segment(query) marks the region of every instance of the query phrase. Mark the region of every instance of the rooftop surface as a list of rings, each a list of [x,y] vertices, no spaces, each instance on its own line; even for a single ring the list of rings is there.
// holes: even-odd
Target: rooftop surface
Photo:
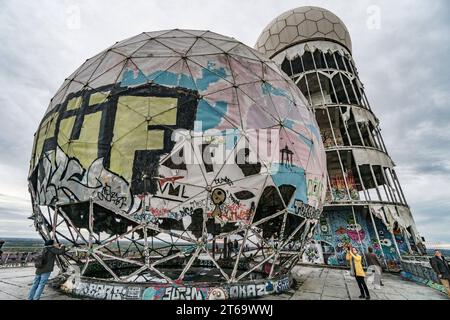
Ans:
[[[296,289],[292,289],[285,293],[278,295],[270,295],[260,299],[305,300],[359,300],[359,290],[355,280],[350,276],[346,270],[325,268],[321,267],[298,266],[293,269],[293,276],[297,280],[298,284]],[[426,286],[403,280],[398,275],[388,274],[383,274],[383,280],[384,286],[377,290],[370,290],[371,294],[373,300],[448,300],[446,295],[436,290]],[[25,300],[26,298],[34,276],[34,268],[30,267],[24,267],[22,268],[4,268],[0,269],[0,300]],[[77,298],[68,296],[48,286],[47,286],[41,300],[73,300]],[[52,277],[56,276],[58,272],[54,271]]]

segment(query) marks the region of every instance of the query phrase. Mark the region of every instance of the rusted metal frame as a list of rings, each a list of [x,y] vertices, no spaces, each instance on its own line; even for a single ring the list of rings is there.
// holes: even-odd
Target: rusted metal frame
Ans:
[[[375,144],[377,148],[378,149],[384,152],[386,152],[383,147],[383,146],[379,137],[380,134],[378,129],[376,126],[372,132],[372,135],[376,143]]]
[[[175,281],[171,279],[154,267],[150,265],[150,269],[156,273],[161,277],[163,278],[169,283],[173,284],[174,282]]]
[[[319,75],[313,52],[310,52],[312,59],[314,67],[314,69],[319,86],[320,91],[322,96],[322,101],[323,101],[322,105],[325,106],[326,106],[326,103],[324,94],[322,86]]]
[[[273,248],[268,241],[261,236],[257,231],[258,230],[254,230],[255,226],[254,225],[249,227],[252,229],[252,234],[257,238],[258,238],[262,245],[259,248],[258,245],[260,243],[257,243],[257,251],[255,254],[255,255],[259,253],[260,250],[263,257],[264,259],[265,257],[265,250],[268,249],[273,249]],[[264,246],[266,245],[267,247]]]
[[[283,218],[282,226],[280,232],[280,239],[282,238],[285,232],[287,217],[289,213],[288,212],[288,208]]]
[[[145,246],[138,242],[139,238],[138,240],[133,240],[135,239],[130,240],[131,239],[125,238],[127,239],[131,241],[131,243],[129,247],[128,249],[127,247],[127,254],[132,245],[134,245],[134,246],[137,250],[142,257],[144,255],[143,250],[138,246],[140,246],[144,247]]]
[[[93,239],[95,239],[97,244],[98,244],[114,241],[114,239],[117,237],[114,235],[107,235],[109,236],[105,238],[107,239],[101,239],[101,233],[97,233],[98,237],[98,238],[93,237],[95,238]]]
[[[327,173],[327,179],[328,189],[330,193],[332,202],[334,202],[335,201],[334,196],[332,192],[332,189],[329,175]],[[331,151],[327,151],[326,153],[330,152]]]
[[[288,76],[293,77],[294,77],[294,73],[292,65],[292,61],[287,58],[287,55],[285,58],[289,63],[291,73],[292,74]]]
[[[58,217],[57,210],[58,206],[56,203],[55,208],[55,209],[53,213],[52,231],[52,238],[56,240],[56,235],[57,219],[57,215]]]
[[[131,241],[128,237],[124,236],[125,239],[129,241],[129,244],[126,249],[124,253],[123,254],[124,257],[129,251],[131,247],[131,245],[132,247],[134,243],[134,239],[132,240]],[[142,227],[141,225],[140,227]]]
[[[340,69],[339,68],[335,54],[332,55],[338,69],[338,73],[341,81],[342,87],[343,85],[344,92],[346,96],[348,104],[351,105],[351,100],[350,102],[349,96],[342,77],[342,70]],[[345,65],[345,64],[341,58],[343,64]]]
[[[343,120],[343,115],[342,110],[340,106],[336,107],[338,108],[342,123],[343,121],[344,123],[344,127],[349,143],[350,147],[354,146],[353,145],[352,140],[348,132],[347,126]],[[350,105],[344,107],[349,108],[350,114],[352,111],[352,109]]]
[[[198,256],[201,250],[201,247],[197,247],[196,250],[189,260],[187,264],[183,269],[182,272],[178,278],[178,280],[183,280],[186,272],[190,269],[195,260]]]
[[[350,67],[351,67],[353,71],[352,73],[354,74],[362,88],[361,89],[358,85],[358,90],[360,91],[361,97],[365,103],[365,107],[369,110],[371,110],[371,107],[369,102],[365,93],[364,86],[361,81],[360,82],[359,76],[352,63],[350,63]],[[353,58],[352,59],[353,61]]]
[[[353,81],[352,81],[349,79],[352,88],[353,94],[354,92],[355,97],[357,100],[359,105],[362,105],[361,100],[356,93],[356,91],[354,87]],[[343,56],[341,56],[341,57],[344,62],[344,67],[346,72],[352,76],[352,77],[357,78],[357,76],[347,68],[347,64],[345,62],[343,58]],[[346,60],[348,61],[350,66],[351,66],[350,58]]]
[[[355,165],[357,170],[358,176],[360,180],[363,191],[366,198],[366,201],[371,201],[370,193],[366,190],[359,167],[359,165],[355,160]]]
[[[119,256],[123,257],[121,256],[123,256],[122,254],[122,250],[120,248],[120,240],[116,239],[118,240],[115,241],[117,246],[117,251],[119,251]]]
[[[387,199],[387,203],[388,202],[394,203],[393,199],[391,199],[391,197],[389,195],[386,187],[385,184],[380,185],[382,186]],[[380,166],[381,168],[382,170],[382,166]]]
[[[185,255],[182,252],[178,252],[169,256],[167,256],[159,260],[152,262],[150,265],[151,268],[156,266],[167,261],[169,261],[178,257],[182,257]]]
[[[56,230],[55,234],[55,238],[56,238],[56,234],[69,241],[69,242],[73,243],[73,239],[72,241],[71,239],[67,237],[63,234],[60,232]]]
[[[348,185],[346,176],[344,172],[343,165],[339,150],[334,151],[337,152],[339,162],[341,169],[341,173],[344,179],[345,184],[347,192],[349,199],[350,202],[353,202],[353,200],[351,197],[351,196]],[[333,134],[333,137],[335,142],[335,146],[337,146],[337,141],[334,133],[334,129],[332,124],[330,115],[328,111],[328,109],[326,109],[328,117]]]
[[[123,278],[124,281],[130,281],[128,280],[134,277],[137,276],[142,272],[149,269],[148,268],[145,264],[144,266],[143,266],[137,270],[132,273],[128,275]]]
[[[297,234],[306,223],[306,221],[309,219],[304,218],[303,222],[298,226],[284,242],[280,247],[280,249],[287,245],[292,238]],[[279,249],[278,251],[280,251]]]
[[[408,205],[404,194],[401,186],[399,182],[399,180],[396,172],[392,167],[391,172],[397,185],[399,190],[400,190],[400,195],[401,193],[404,203],[404,205]]]
[[[246,230],[247,226],[248,225],[244,226],[243,226],[235,230],[231,231],[227,233],[223,233],[218,235],[214,237],[215,240],[222,239],[231,235],[233,235]],[[255,227],[272,219],[282,214],[286,211],[286,209],[282,209],[284,210],[279,211],[256,222],[251,225],[253,227]]]
[[[255,215],[253,215],[249,224],[246,229],[244,239],[235,262],[231,277],[231,281],[235,281],[235,276],[237,272],[239,260],[242,254],[245,245],[249,230],[250,230],[251,226],[255,226],[260,224],[253,224],[254,216]],[[287,217],[287,207],[289,204],[284,203],[284,200],[282,196],[279,192],[278,188],[277,187],[277,192],[285,207],[286,208],[281,211],[284,211],[284,216],[282,226],[282,230],[281,235],[284,231],[285,225]],[[265,181],[264,180],[264,185],[266,185],[269,176],[267,174]],[[260,199],[262,194],[260,194],[258,198],[258,203]]]
[[[337,93],[331,76],[332,75],[328,76],[334,94],[336,98],[337,106],[340,112],[341,118],[343,120],[342,112],[341,107],[341,103],[337,97]],[[353,146],[352,139],[351,139],[347,129],[347,127],[344,122],[344,126],[345,130],[350,146]],[[322,53],[325,64],[327,68],[329,68],[324,53]],[[350,108],[350,112],[352,111],[350,105],[350,104],[344,107],[349,108]],[[337,142],[336,145],[337,147]]]
[[[378,187],[378,183],[375,176],[373,169],[371,164],[369,164],[369,167],[371,172],[372,178],[375,184],[377,195],[378,193],[379,200],[383,202],[383,200],[381,196],[381,194]]]
[[[388,167],[382,167],[383,174],[385,179],[387,182],[394,199],[396,203],[401,203],[401,200],[397,190],[396,189],[395,185],[393,185],[392,177],[387,174],[386,175],[386,170],[390,171]]]
[[[94,248],[94,252],[96,255],[100,255],[104,257],[112,259],[121,261],[140,266],[144,266],[145,265],[141,262],[135,260],[131,260],[129,259],[116,256],[110,255],[99,250],[95,249]]]
[[[307,76],[305,72],[305,70],[302,56],[299,55],[302,66],[302,68],[304,71],[303,76],[305,79],[305,81],[307,88],[308,95],[311,107],[314,108],[314,104],[312,103],[311,92],[309,88],[309,86]],[[298,83],[301,79],[301,76],[298,81]]]
[[[206,197],[204,207],[204,209],[202,213],[203,220],[202,223],[202,238],[203,244],[207,243],[207,239],[208,235],[207,230],[207,226],[208,214],[207,210],[208,204],[208,199],[210,199],[212,192],[212,188],[210,191],[206,190]],[[241,121],[242,123],[241,114],[240,116]],[[207,184],[208,184],[207,180],[206,183]],[[206,236],[206,240],[205,238]]]
[[[100,249],[110,244],[119,239],[124,237],[129,234],[139,229],[143,228],[143,226],[142,225],[138,225],[136,226],[130,230],[120,235],[115,236],[114,238],[109,240],[110,241],[104,241],[103,244],[100,245],[96,248],[99,249]]]
[[[399,199],[399,203],[406,205],[405,199],[403,194],[402,194],[400,190],[401,190],[399,186],[399,182],[393,172],[393,168],[387,168],[389,173],[389,175],[394,186]]]
[[[388,154],[386,146],[384,142],[383,136],[382,136],[380,127],[378,125],[377,131],[378,129],[379,134],[379,138],[382,144],[383,150],[386,154]]]
[[[275,256],[272,262],[271,268],[268,277],[269,280],[273,278],[273,276],[275,268],[276,261],[279,259],[280,254],[277,250],[275,253]]]
[[[341,106],[341,102],[337,98],[337,94],[331,75],[330,75],[328,76],[327,76],[329,80],[334,94],[336,98],[337,106],[338,109],[341,116],[342,122],[343,120]],[[344,126],[345,130],[350,146],[354,145],[353,144],[348,132],[348,131],[346,126],[344,122]],[[326,61],[326,59],[324,54],[322,51],[322,55],[325,62],[325,64],[328,70],[329,67]],[[345,107],[350,108],[350,104],[347,106]],[[337,147],[337,142],[336,145]]]
[[[382,174],[385,181],[386,181],[386,185],[385,189],[387,189],[391,198],[391,200],[394,204],[397,201],[393,194],[391,189],[390,182],[387,177],[384,171],[385,168],[381,165],[380,164],[381,172]]]
[[[150,256],[148,244],[147,226],[148,225],[144,225],[143,227],[144,241],[144,247],[143,252],[144,256],[145,264],[147,268],[150,268]]]
[[[69,223],[63,215],[61,215],[63,219],[63,220],[66,224],[68,230],[72,238],[72,241],[70,241],[74,244],[77,244],[78,235],[76,239],[71,229],[71,227]]]
[[[107,247],[102,248],[107,251],[116,256],[117,256],[115,252],[109,248]],[[91,249],[94,250],[94,249],[95,248]]]
[[[372,110],[370,104],[370,103],[365,92],[365,90],[363,90],[363,95],[366,102],[367,106],[369,110]]]
[[[120,281],[120,277],[117,276],[114,272],[96,253],[92,252],[91,254],[97,262],[99,262],[103,267],[106,270],[111,274],[116,281]]]
[[[49,233],[50,238],[51,236],[50,232],[53,231],[53,222],[52,213],[50,212],[50,208],[48,207],[46,207],[47,211],[48,219],[43,213],[42,215],[45,219],[47,222],[50,227],[51,225],[51,230],[48,231]],[[54,215],[54,212],[53,213]]]
[[[77,251],[80,251],[85,253],[85,257],[84,257],[86,261],[85,262],[83,267],[80,273],[82,275],[84,275],[91,261],[91,257],[90,259],[88,250],[82,249],[77,249]]]
[[[362,145],[363,147],[367,147],[364,141],[363,136],[360,129],[359,124],[356,120],[355,118],[355,125],[356,127],[361,140]]]
[[[281,253],[282,253],[281,248],[284,246],[279,246],[275,251],[275,257],[272,263],[269,274],[268,279],[272,279],[274,276],[275,266],[277,261],[279,261]],[[305,219],[300,226],[297,227],[295,231],[291,234],[291,239],[308,221],[309,220]],[[306,239],[307,235],[305,234],[306,228],[305,226],[304,235],[303,233],[302,238],[300,248],[304,247],[304,243]],[[281,261],[280,262],[280,266],[282,266]],[[290,259],[286,260],[289,261],[289,260]]]
[[[239,281],[255,270],[257,269],[265,263],[271,259],[275,256],[275,253],[272,253],[272,254],[260,262],[251,269],[245,272],[239,276],[236,280],[237,281]]]
[[[89,230],[89,241],[88,246],[90,251],[92,250],[93,246],[93,201],[92,197],[90,197],[89,204],[89,226],[88,224]]]
[[[384,152],[379,146],[376,141],[374,136],[372,130],[370,130],[370,122],[369,120],[366,124],[366,128],[367,132],[370,142],[373,146],[372,148],[375,148],[380,150]]]
[[[236,260],[233,269],[230,279],[233,281],[235,280],[235,277],[238,269],[239,261],[243,252],[246,241],[250,228],[251,227],[248,227],[245,233],[245,235],[239,251],[237,257],[236,255]]]
[[[290,262],[295,260],[296,259],[300,259],[300,256],[303,255],[305,248],[305,243],[307,239],[307,234],[308,233],[304,232],[301,238],[300,243],[300,250],[286,261],[286,263],[290,263]],[[303,231],[306,231],[306,227],[305,225],[305,230]],[[315,224],[317,225],[317,221]],[[312,229],[311,230],[312,232]]]
[[[158,227],[152,223],[147,223],[146,226],[146,228],[165,234],[174,236],[181,239],[185,240],[185,241],[193,244],[195,243],[193,239],[179,235],[169,230],[162,229]],[[166,242],[168,241],[163,241]]]
[[[77,234],[86,244],[90,243],[84,237],[81,233],[73,223],[68,217],[67,215],[61,207],[58,207],[58,211],[67,221]]]
[[[364,89],[363,91],[358,85],[356,86],[360,94],[360,104],[367,109],[370,110],[370,105],[369,107],[368,101],[366,101],[364,93]],[[360,82],[359,77],[357,71],[354,69],[352,61],[353,59],[350,55],[351,61],[349,58],[350,64],[351,72],[356,79],[357,80],[357,84],[361,84],[362,86],[361,80]]]
[[[230,278],[229,277],[223,270],[219,265],[213,258],[208,251],[205,251],[205,252],[216,267],[222,275],[227,282],[230,282]]]

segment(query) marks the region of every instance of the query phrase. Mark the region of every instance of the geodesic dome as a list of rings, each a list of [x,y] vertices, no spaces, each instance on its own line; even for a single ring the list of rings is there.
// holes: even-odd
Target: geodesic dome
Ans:
[[[305,41],[318,40],[325,40],[337,42],[345,47],[351,54],[352,48],[352,43],[350,35],[345,25],[340,18],[333,13],[323,8],[310,6],[303,6],[285,12],[274,19],[268,25],[263,31],[257,41],[255,48],[268,57],[272,57],[284,49],[291,46]]]
[[[234,39],[208,31],[169,30],[141,34],[118,43],[88,60],[67,79],[52,100],[35,136],[29,179],[36,227],[43,237],[69,242],[74,249],[60,261],[62,269],[73,271],[74,283],[65,286],[69,291],[90,297],[113,299],[175,299],[240,298],[286,290],[286,273],[296,262],[320,215],[325,194],[326,166],[325,155],[317,124],[304,98],[295,85],[272,61]],[[254,285],[250,291],[240,290],[238,285]]]

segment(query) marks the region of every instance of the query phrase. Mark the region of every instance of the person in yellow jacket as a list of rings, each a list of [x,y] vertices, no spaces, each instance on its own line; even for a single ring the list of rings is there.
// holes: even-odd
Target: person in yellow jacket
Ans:
[[[358,250],[352,246],[347,249],[346,259],[350,265],[350,271],[351,275],[355,277],[356,280],[361,293],[362,294],[358,297],[362,299],[364,298],[370,301],[370,294],[367,286],[365,280],[365,273],[362,264],[362,257],[358,254]]]

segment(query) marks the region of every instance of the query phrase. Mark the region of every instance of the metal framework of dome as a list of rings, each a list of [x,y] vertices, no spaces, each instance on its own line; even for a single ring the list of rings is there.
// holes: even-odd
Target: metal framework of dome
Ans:
[[[32,196],[35,227],[42,237],[69,243],[73,249],[58,261],[66,276],[62,288],[74,294],[101,299],[205,299],[246,298],[284,291],[290,286],[289,271],[298,260],[318,221],[325,197],[326,158],[317,123],[307,101],[292,81],[270,59],[234,39],[208,31],[184,30],[175,29],[141,34],[118,43],[89,59],[66,80],[53,98],[35,135],[29,178],[29,189]]]

